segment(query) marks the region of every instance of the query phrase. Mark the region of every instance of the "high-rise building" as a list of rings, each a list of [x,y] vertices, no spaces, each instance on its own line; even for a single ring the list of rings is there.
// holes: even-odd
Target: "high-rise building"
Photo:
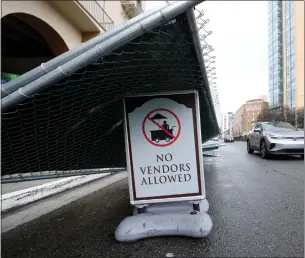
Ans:
[[[228,135],[229,133],[230,123],[233,119],[233,112],[227,112],[222,114],[221,125],[221,131],[226,133],[223,134],[225,135]]]
[[[282,1],[269,1],[268,6],[268,72],[269,100],[270,108],[278,107],[283,105],[283,59],[282,36]]]
[[[269,78],[268,82],[269,86],[269,106],[271,109],[285,106],[292,108],[304,107],[304,1],[269,1],[268,6],[268,64]]]
[[[229,112],[227,113],[228,117],[228,123],[229,125],[232,120],[233,120],[234,116],[233,112]]]

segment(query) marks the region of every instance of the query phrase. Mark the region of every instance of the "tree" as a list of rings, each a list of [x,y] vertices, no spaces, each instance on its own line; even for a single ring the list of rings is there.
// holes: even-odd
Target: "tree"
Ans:
[[[256,122],[261,122],[268,121],[269,119],[269,114],[268,110],[264,110],[264,111],[259,113],[255,121]]]
[[[295,113],[296,123],[295,121],[295,126],[299,128],[304,128],[304,107],[302,108],[296,109]]]
[[[285,106],[275,110],[269,110],[268,113],[268,120],[271,121],[275,121],[286,122],[291,124],[295,126],[300,128],[304,128],[304,108],[296,108],[292,109],[287,106]]]

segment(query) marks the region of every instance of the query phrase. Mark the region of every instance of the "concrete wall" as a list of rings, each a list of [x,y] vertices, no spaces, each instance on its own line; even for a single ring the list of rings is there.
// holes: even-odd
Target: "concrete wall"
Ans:
[[[52,27],[62,38],[68,47],[70,49],[81,43],[86,41],[99,33],[91,28],[92,29],[84,29],[82,30],[78,27],[73,25],[73,24],[67,15],[64,15],[56,9],[46,1],[2,1],[2,17],[9,14],[14,13],[24,13],[32,15],[42,20]],[[120,0],[107,1],[105,0],[97,1],[100,5],[105,11],[113,22],[115,26],[119,25],[129,19],[125,12],[123,8]],[[146,5],[145,1],[141,1],[143,10],[144,10]],[[90,17],[91,23],[95,23]],[[83,36],[82,32],[87,32]],[[61,5],[57,8],[65,6]],[[136,4],[136,1],[130,1],[133,2]],[[69,12],[66,9],[65,12]]]
[[[14,13],[24,13],[32,15],[42,20],[52,27],[62,38],[68,47],[70,49],[74,47],[82,42],[82,33],[71,24],[69,20],[68,20],[57,11],[45,1],[2,1],[2,17],[9,14]]]
[[[101,33],[99,32],[83,32],[82,35],[82,42],[85,42],[99,35]]]
[[[114,22],[114,26],[120,25],[121,24],[127,20],[128,20],[128,17],[126,16],[121,4],[121,1],[115,0],[111,1],[99,1],[102,6],[102,4],[104,5],[104,9],[106,12]]]

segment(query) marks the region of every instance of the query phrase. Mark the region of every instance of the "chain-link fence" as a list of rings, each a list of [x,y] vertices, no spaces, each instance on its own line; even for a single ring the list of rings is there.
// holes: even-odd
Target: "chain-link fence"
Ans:
[[[221,118],[220,109],[220,103],[218,93],[218,89],[216,71],[216,57],[214,53],[215,49],[209,42],[209,37],[213,34],[213,30],[208,30],[207,28],[210,23],[210,19],[207,18],[205,14],[204,9],[200,9],[196,6],[194,9],[198,31],[199,39],[201,44],[201,48],[204,59],[205,65],[206,70],[212,97],[215,111],[218,120],[219,122]]]
[[[219,133],[218,127],[208,85],[196,49],[196,31],[192,33],[190,21],[194,18],[193,11],[179,15],[169,22],[147,31],[143,34],[111,52],[103,56],[67,77],[49,85],[43,90],[28,98],[17,105],[11,106],[2,113],[2,175],[6,178],[12,178],[12,174],[41,175],[51,174],[59,176],[70,175],[75,171],[80,174],[114,171],[120,170],[126,166],[126,160],[124,142],[122,98],[128,94],[149,93],[178,90],[198,90],[200,97],[200,106],[202,137],[203,141]],[[108,168],[105,171],[100,168]]]

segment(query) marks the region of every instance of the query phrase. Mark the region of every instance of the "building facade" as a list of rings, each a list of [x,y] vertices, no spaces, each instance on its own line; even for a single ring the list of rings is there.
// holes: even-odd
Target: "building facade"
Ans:
[[[266,95],[261,95],[257,98],[262,99],[266,102],[268,102],[268,96]]]
[[[268,102],[267,102],[263,99],[258,98],[260,99],[256,99],[250,100],[248,101],[244,104],[235,112],[234,117],[230,124],[230,131],[231,135],[237,137],[246,135],[252,128],[254,123],[258,121],[259,120],[265,120],[268,116],[268,111],[269,107]]]
[[[123,0],[119,1],[16,1],[10,1],[6,0],[1,2],[2,6],[1,26],[2,44],[2,71],[10,77],[18,76],[40,65],[84,42],[104,32],[141,13],[145,7],[145,1],[127,1]],[[10,79],[3,79],[2,83],[6,82]]]
[[[269,1],[268,4],[268,85],[269,103],[271,108],[275,108],[284,105],[283,94],[283,61],[282,30],[282,1]]]
[[[229,135],[230,133],[230,124],[233,119],[233,112],[225,112],[227,113],[223,113],[221,119],[221,132],[225,133],[222,135]]]
[[[243,104],[234,114],[234,119],[231,121],[230,126],[230,132],[231,136],[236,137],[241,136],[244,129],[243,117],[245,113],[245,104]]]
[[[304,1],[269,1],[268,6],[268,69],[269,105],[271,109],[286,106],[292,109],[297,108],[304,107]]]
[[[229,125],[233,119],[234,117],[234,113],[233,112],[229,112],[227,113],[228,117],[228,128],[229,126]]]

